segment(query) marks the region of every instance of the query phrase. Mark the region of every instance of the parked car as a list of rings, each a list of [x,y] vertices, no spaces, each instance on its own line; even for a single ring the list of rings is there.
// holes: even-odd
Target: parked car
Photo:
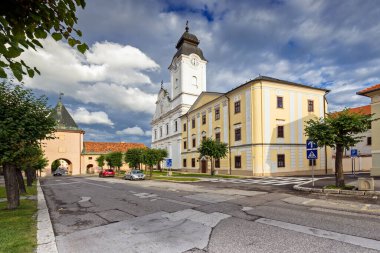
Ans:
[[[68,174],[66,170],[64,169],[59,168],[55,170],[53,174],[53,176],[61,176],[66,175]]]
[[[144,180],[145,178],[145,176],[143,172],[139,170],[131,170],[131,171],[126,173],[124,177],[125,180],[129,179],[130,180]]]
[[[100,171],[99,176],[100,177],[114,177],[115,175],[115,171],[111,169],[108,169]]]

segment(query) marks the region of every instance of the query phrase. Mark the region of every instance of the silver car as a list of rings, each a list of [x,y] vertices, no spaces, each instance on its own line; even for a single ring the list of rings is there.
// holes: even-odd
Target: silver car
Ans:
[[[131,170],[131,171],[126,173],[124,177],[124,179],[135,180],[144,180],[145,178],[145,176],[142,171],[138,170]]]

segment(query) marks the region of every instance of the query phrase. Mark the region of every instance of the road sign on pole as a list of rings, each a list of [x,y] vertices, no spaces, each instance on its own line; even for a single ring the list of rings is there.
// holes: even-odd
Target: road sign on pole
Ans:
[[[352,166],[352,176],[355,177],[355,158],[359,157],[358,156],[358,150],[356,149],[351,149]]]
[[[313,160],[312,163],[312,185],[314,189],[314,159],[315,161],[318,157],[318,147],[317,143],[311,140],[307,140],[306,143],[306,151],[307,159],[309,160]]]
[[[351,157],[354,158],[358,157],[358,150],[356,149],[351,149]]]
[[[166,158],[166,166],[167,168],[171,168],[172,166],[172,159],[168,158],[167,160]]]

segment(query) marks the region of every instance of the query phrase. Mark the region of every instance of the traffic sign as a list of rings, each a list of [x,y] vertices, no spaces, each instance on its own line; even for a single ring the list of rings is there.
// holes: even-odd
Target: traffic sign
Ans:
[[[166,166],[167,168],[171,168],[172,166],[172,159],[168,158],[170,159],[166,159]]]
[[[358,157],[358,150],[356,149],[351,149],[351,157],[353,158]]]
[[[318,150],[307,150],[307,159],[312,160],[314,160],[318,158]]]
[[[318,148],[317,143],[316,143],[311,140],[307,140],[306,143],[306,149],[309,150],[313,150]]]

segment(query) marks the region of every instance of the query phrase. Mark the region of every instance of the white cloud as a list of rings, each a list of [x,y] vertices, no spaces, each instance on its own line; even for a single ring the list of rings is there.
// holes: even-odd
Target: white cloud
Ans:
[[[76,123],[89,124],[98,124],[112,126],[115,124],[111,121],[106,113],[102,111],[93,112],[89,112],[86,108],[80,107],[73,111],[69,109],[70,113],[76,122]]]
[[[146,92],[142,90],[144,85],[153,84],[145,71],[159,71],[159,66],[151,59],[140,50],[131,46],[108,42],[97,42],[83,55],[67,45],[49,38],[42,42],[44,48],[37,51],[31,50],[24,53],[22,57],[29,65],[37,67],[41,72],[41,76],[36,76],[32,79],[28,78],[25,79],[25,86],[49,92],[62,92],[80,102],[102,105],[127,111],[144,112],[152,114],[154,110],[155,95]]]
[[[145,136],[150,136],[152,132],[150,131],[144,131],[141,127],[135,126],[136,127],[125,128],[125,129],[121,131],[117,131],[116,134],[121,135],[128,135]]]

